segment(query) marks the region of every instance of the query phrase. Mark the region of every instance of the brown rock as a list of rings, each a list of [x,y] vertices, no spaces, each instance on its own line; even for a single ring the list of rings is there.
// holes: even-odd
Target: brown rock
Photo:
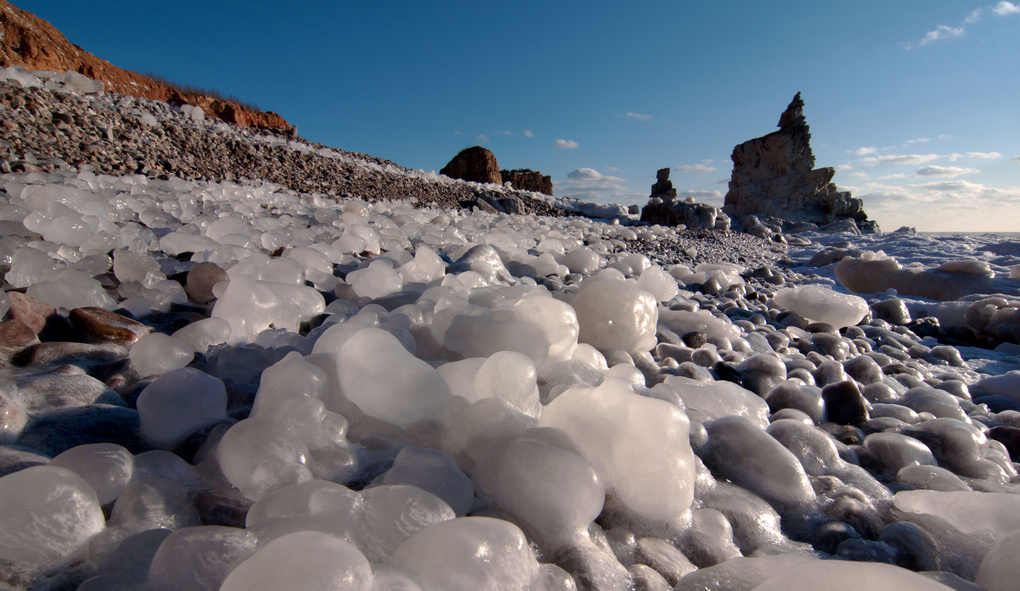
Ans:
[[[826,224],[849,218],[861,225],[868,220],[861,200],[852,198],[851,193],[838,191],[831,181],[835,173],[833,168],[814,169],[815,161],[810,145],[810,131],[803,114],[804,103],[798,92],[779,120],[780,130],[743,143],[734,148],[732,158],[734,166],[723,210],[729,215],[741,218],[752,215],[765,215],[795,222]],[[868,222],[867,228],[873,226],[873,222]]]
[[[0,323],[0,351],[14,352],[25,348],[37,341],[37,332],[19,320],[12,319]]]
[[[499,167],[495,157],[491,151],[479,146],[475,146],[463,150],[448,163],[440,172],[448,177],[473,182],[503,184]]]
[[[205,262],[201,262],[193,266],[188,272],[185,289],[190,298],[199,303],[206,303],[216,298],[211,289],[215,284],[219,282],[228,280],[228,276],[225,270],[213,263]]]
[[[236,102],[198,92],[182,89],[118,67],[85,51],[69,42],[67,38],[48,22],[12,5],[5,0],[0,1],[0,67],[21,65],[30,70],[40,69],[59,72],[74,71],[105,83],[106,90],[153,100],[167,101],[176,98],[182,103],[198,106],[208,115],[239,126],[251,126],[290,131],[294,128],[277,113],[248,108]]]
[[[56,312],[56,308],[19,292],[13,291],[7,293],[10,299],[9,317],[21,322],[29,328],[34,334],[38,334],[44,327],[48,317]]]
[[[73,324],[88,335],[92,341],[102,343],[113,343],[128,346],[152,330],[147,326],[110,311],[97,307],[85,307],[72,309],[68,316]]]
[[[548,195],[553,195],[553,188],[550,176],[528,169],[521,169],[519,170],[501,170],[500,173],[502,183],[510,182],[512,187],[519,190],[538,192]]]

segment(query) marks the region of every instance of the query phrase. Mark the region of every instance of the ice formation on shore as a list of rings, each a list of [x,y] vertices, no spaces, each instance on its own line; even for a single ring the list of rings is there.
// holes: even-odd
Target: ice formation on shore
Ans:
[[[1004,323],[1014,310],[1008,297],[942,303],[892,300],[890,292],[857,297],[820,287],[826,279],[774,265],[754,268],[701,260],[690,266],[671,263],[652,247],[672,229],[623,227],[589,220],[422,209],[405,202],[370,203],[294,193],[266,183],[215,183],[97,175],[87,170],[0,175],[0,251],[6,270],[0,409],[0,581],[15,588],[142,589],[521,589],[751,589],[892,587],[917,590],[973,587],[970,580],[996,591],[1012,585],[1020,503],[1015,459],[1020,451],[1020,372],[1002,348],[998,376],[979,375],[972,351],[947,345],[909,317],[922,304],[947,306],[942,315]],[[948,272],[974,271],[975,264],[958,264]]]

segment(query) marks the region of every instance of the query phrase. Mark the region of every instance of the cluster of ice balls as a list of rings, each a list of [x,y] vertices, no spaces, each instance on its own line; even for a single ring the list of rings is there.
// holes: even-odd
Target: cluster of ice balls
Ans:
[[[372,204],[291,193],[270,185],[210,184],[78,173],[5,175],[0,220],[21,223],[31,234],[0,237],[0,255],[11,262],[6,281],[57,307],[123,308],[136,317],[191,301],[212,302],[210,315],[170,334],[152,333],[132,345],[131,363],[153,380],[136,399],[142,434],[158,450],[134,456],[117,444],[74,447],[49,463],[0,478],[0,559],[33,577],[76,568],[95,575],[81,589],[145,588],[572,589],[577,582],[599,589],[626,589],[633,579],[680,578],[703,564],[733,565],[706,575],[716,581],[786,575],[820,588],[835,577],[937,590],[938,583],[883,565],[841,565],[834,571],[787,559],[805,548],[784,538],[776,509],[808,511],[817,498],[803,466],[818,458],[813,476],[834,475],[884,501],[890,495],[796,416],[771,423],[764,400],[733,384],[671,377],[649,389],[643,373],[660,324],[678,334],[697,332],[748,354],[741,370],[773,376],[778,359],[752,354],[765,346],[708,312],[666,308],[683,283],[739,285],[741,268],[732,265],[658,266],[641,254],[613,254],[639,231],[583,220],[559,220],[416,209],[405,203]],[[855,325],[867,311],[856,298],[801,287],[775,294],[806,318],[839,326]],[[244,529],[202,525],[189,495],[230,489],[250,503]],[[252,408],[234,423],[224,382],[259,383]],[[896,497],[899,510],[921,516],[942,514],[954,501],[917,495]],[[168,451],[214,424],[194,467]],[[1008,551],[995,547],[985,581],[1008,576]],[[370,476],[382,459],[392,464],[359,491],[346,487]],[[986,521],[1018,506],[1006,497]],[[740,486],[714,481],[709,469]],[[113,273],[115,288],[95,278]],[[1015,536],[1003,535],[1000,543],[1015,548]],[[188,273],[184,285],[169,276]]]

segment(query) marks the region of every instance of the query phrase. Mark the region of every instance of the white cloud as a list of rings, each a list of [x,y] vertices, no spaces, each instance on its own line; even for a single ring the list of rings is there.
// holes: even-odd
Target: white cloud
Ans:
[[[556,182],[554,189],[557,193],[585,200],[599,202],[614,202],[619,203],[630,200],[636,203],[638,198],[645,199],[648,197],[629,194],[625,179],[618,177],[603,174],[592,168],[584,167],[568,172],[566,182]]]
[[[875,180],[896,180],[905,178],[908,176],[904,173],[896,173],[888,175],[875,178]]]
[[[863,171],[855,171],[848,174],[852,176],[860,178],[865,179],[869,178],[869,174]]]
[[[914,226],[923,231],[1014,231],[1013,220],[1020,216],[1020,187],[1010,187],[998,188],[958,179],[902,186],[871,182],[856,186],[840,186],[862,200],[870,218],[875,219],[887,231],[906,225]]]
[[[1005,1],[1001,1],[992,10],[996,15],[1002,17],[1007,15],[1020,13],[1020,5]]]
[[[919,169],[914,173],[917,176],[953,177],[965,174],[974,174],[981,171],[973,168],[949,167],[935,165],[932,165]]]
[[[972,159],[997,159],[1002,157],[1002,154],[995,152],[968,152],[967,156]]]
[[[572,140],[558,139],[554,142],[553,147],[561,149],[573,149],[578,147],[578,143]]]
[[[532,138],[533,136],[533,132],[530,130],[526,129],[523,131],[523,135],[528,138]]]
[[[983,16],[984,9],[980,8],[977,8],[970,13],[964,20],[964,23],[970,24],[978,22]]]
[[[925,143],[931,141],[931,139],[929,138],[915,138],[917,139],[906,140],[908,141],[904,142],[904,146],[916,143]]]
[[[688,165],[683,165],[672,168],[679,172],[714,172],[716,169],[713,167],[703,163]]]
[[[485,144],[489,142],[489,137],[483,134],[480,134],[476,136],[476,140],[481,143]]]
[[[1020,155],[1019,155],[1010,159],[1011,163],[1012,162],[1020,163]]]
[[[861,159],[861,163],[865,165],[886,164],[921,164],[938,158],[938,154],[911,154],[907,155],[886,155]]]
[[[452,132],[456,135],[466,135],[465,132],[464,132],[460,130],[455,130]]]
[[[966,30],[962,27],[952,27],[945,25],[939,25],[937,29],[929,32],[924,36],[918,44],[920,46],[924,46],[943,40],[962,36]]]
[[[648,122],[653,120],[652,115],[631,112],[627,112],[625,115],[626,118],[631,119]]]
[[[863,156],[874,153],[878,150],[874,147],[862,147],[857,149],[848,151],[848,153],[853,154],[859,156]]]
[[[853,168],[851,164],[841,164],[843,165],[838,165],[834,167],[837,171],[852,170]]]

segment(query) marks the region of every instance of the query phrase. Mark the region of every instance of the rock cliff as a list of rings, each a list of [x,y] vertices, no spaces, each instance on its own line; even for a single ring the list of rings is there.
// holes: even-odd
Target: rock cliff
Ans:
[[[552,196],[553,194],[553,187],[550,175],[544,175],[540,172],[527,169],[521,170],[501,170],[500,175],[503,183],[510,182],[512,187],[516,189],[537,192]]]
[[[180,89],[137,73],[119,68],[73,44],[59,31],[46,21],[14,6],[5,0],[0,1],[0,68],[18,64],[30,70],[74,71],[104,83],[106,90],[148,99],[200,107],[207,115],[235,125],[274,129],[278,131],[292,131],[293,127],[277,113],[259,111],[220,97]]]
[[[439,172],[451,178],[481,183],[489,183],[502,184],[502,179],[497,161],[493,153],[489,150],[480,146],[475,146],[464,149],[459,153]]]
[[[804,102],[798,92],[780,118],[778,131],[743,143],[735,147],[732,154],[734,166],[723,210],[734,217],[743,218],[750,215],[768,216],[792,222],[803,222],[821,225],[847,219],[853,220],[863,231],[874,230],[874,222],[869,222],[861,200],[853,198],[849,192],[838,191],[832,180],[835,168],[814,168],[815,160],[810,144],[810,131],[803,114]]]

